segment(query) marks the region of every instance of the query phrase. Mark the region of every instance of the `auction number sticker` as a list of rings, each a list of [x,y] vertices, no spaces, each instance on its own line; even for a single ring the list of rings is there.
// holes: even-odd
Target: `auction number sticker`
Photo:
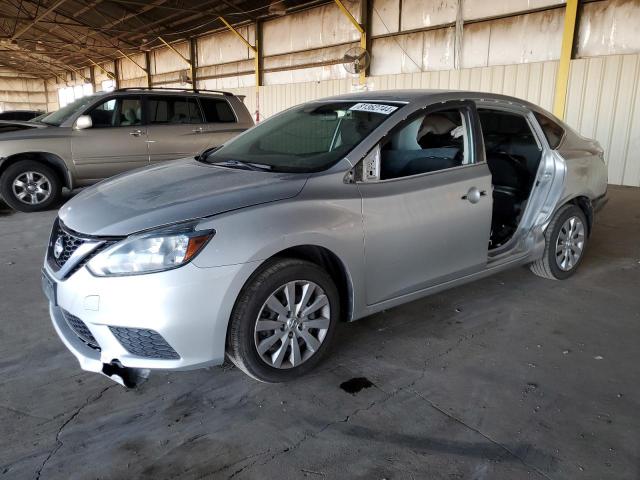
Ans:
[[[388,115],[392,113],[399,108],[397,106],[380,104],[368,103],[358,103],[354,105],[348,110],[357,111],[362,111],[381,114]]]

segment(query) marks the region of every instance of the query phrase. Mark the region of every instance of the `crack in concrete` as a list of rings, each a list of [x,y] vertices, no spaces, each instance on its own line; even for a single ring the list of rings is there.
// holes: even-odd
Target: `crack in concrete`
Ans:
[[[528,464],[525,459],[509,448],[478,429],[468,424],[463,420],[448,412],[420,393],[412,388],[408,388],[411,392],[424,401],[434,409],[448,418],[481,436],[493,444],[504,450],[507,453],[521,462],[524,466],[533,470],[548,480],[553,480],[549,475],[534,465]]]
[[[269,464],[276,458],[280,456],[288,453],[296,449],[301,445],[310,439],[314,438],[333,426],[342,423],[347,423],[356,415],[364,411],[368,411],[376,405],[388,401],[395,393],[394,393],[381,400],[372,402],[366,407],[357,409],[340,420],[329,422],[317,431],[305,434],[302,438],[293,444],[277,452],[264,462],[259,465],[262,466]],[[254,466],[259,461],[257,460],[238,470],[228,477],[230,479],[238,475],[244,471]],[[258,454],[261,455],[269,451]]]
[[[64,444],[60,438],[62,432],[72,421],[78,417],[82,410],[92,403],[100,399],[108,389],[118,386],[115,383],[104,388],[96,395],[88,398],[81,406],[77,408],[69,418],[65,421],[63,423],[58,430],[55,437],[56,444],[50,452],[37,470],[35,476],[35,480],[39,480],[43,470],[47,464]]]

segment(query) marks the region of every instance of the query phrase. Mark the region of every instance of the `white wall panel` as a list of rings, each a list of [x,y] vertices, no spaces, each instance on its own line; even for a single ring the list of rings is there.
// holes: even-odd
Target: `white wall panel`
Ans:
[[[198,66],[205,66],[250,59],[253,55],[245,44],[232,32],[228,30],[198,39],[197,52],[197,62]],[[239,27],[238,31],[253,45],[255,41],[255,28],[253,24],[245,27]]]
[[[558,60],[560,52],[564,14],[564,9],[556,9],[547,11],[478,23],[465,26],[463,37],[462,56],[462,66],[465,68],[481,66],[502,65]]]
[[[400,16],[400,0],[373,0],[371,20],[371,35],[382,35],[388,33],[399,32]]]
[[[564,0],[520,0],[498,1],[474,0],[463,0],[463,18],[466,20],[471,20],[495,17],[514,13],[552,6],[565,4]]]
[[[125,57],[119,60],[120,78],[126,80],[130,79],[134,79],[142,76],[146,76],[146,72],[137,65],[136,64],[146,68],[146,62],[144,54],[137,54],[135,55],[130,55],[131,57],[136,63],[135,63]]]
[[[403,31],[446,24],[455,22],[457,13],[458,0],[443,0],[435,1],[413,0],[402,0],[401,27]]]
[[[640,2],[625,0],[611,0],[607,1],[588,3],[583,6],[578,32],[577,57],[587,57],[601,55],[632,53],[640,51],[640,36],[637,29],[640,24]]]
[[[355,41],[359,40],[359,33],[333,2],[324,6],[281,17],[264,23],[263,28],[263,52],[265,56],[276,55],[296,51],[306,50]],[[355,18],[359,20],[359,1],[342,1]]]
[[[188,69],[189,65],[175,52],[168,48],[166,47],[152,50],[151,52],[152,62],[151,60],[153,74],[160,74]],[[180,43],[172,44],[173,48],[182,54],[185,58],[189,58],[189,45],[186,41]]]

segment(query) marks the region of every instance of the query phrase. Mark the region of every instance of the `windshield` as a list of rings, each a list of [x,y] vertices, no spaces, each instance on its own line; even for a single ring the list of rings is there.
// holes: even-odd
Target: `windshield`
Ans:
[[[77,112],[78,110],[83,109],[90,104],[97,98],[102,96],[102,94],[95,94],[80,98],[70,103],[58,110],[38,119],[39,122],[55,126],[59,126]]]
[[[266,166],[273,171],[300,172],[308,173],[327,169],[347,154],[387,118],[403,105],[395,104],[344,102],[308,103],[289,110],[258,125],[230,143],[208,154],[203,160],[209,163],[240,162]]]

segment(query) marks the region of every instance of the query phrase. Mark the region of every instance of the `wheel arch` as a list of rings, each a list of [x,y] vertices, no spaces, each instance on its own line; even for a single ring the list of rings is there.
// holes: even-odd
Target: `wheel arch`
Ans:
[[[317,265],[326,270],[336,284],[340,296],[341,320],[348,321],[352,319],[354,311],[354,299],[353,286],[351,276],[344,262],[334,252],[327,248],[322,246],[311,244],[304,244],[289,247],[282,250],[265,259],[256,270],[262,267],[266,262],[275,258],[294,258],[308,261]]]
[[[73,185],[72,176],[63,159],[57,155],[49,152],[37,151],[33,151],[31,152],[20,152],[6,157],[2,163],[0,163],[0,176],[10,166],[22,160],[33,160],[44,164],[53,169],[56,174],[58,174],[63,186],[72,189]]]
[[[563,206],[568,204],[577,206],[584,214],[587,220],[587,235],[590,236],[591,234],[594,221],[594,209],[591,201],[589,197],[585,195],[577,195],[577,196],[570,198],[560,205],[556,211]]]

